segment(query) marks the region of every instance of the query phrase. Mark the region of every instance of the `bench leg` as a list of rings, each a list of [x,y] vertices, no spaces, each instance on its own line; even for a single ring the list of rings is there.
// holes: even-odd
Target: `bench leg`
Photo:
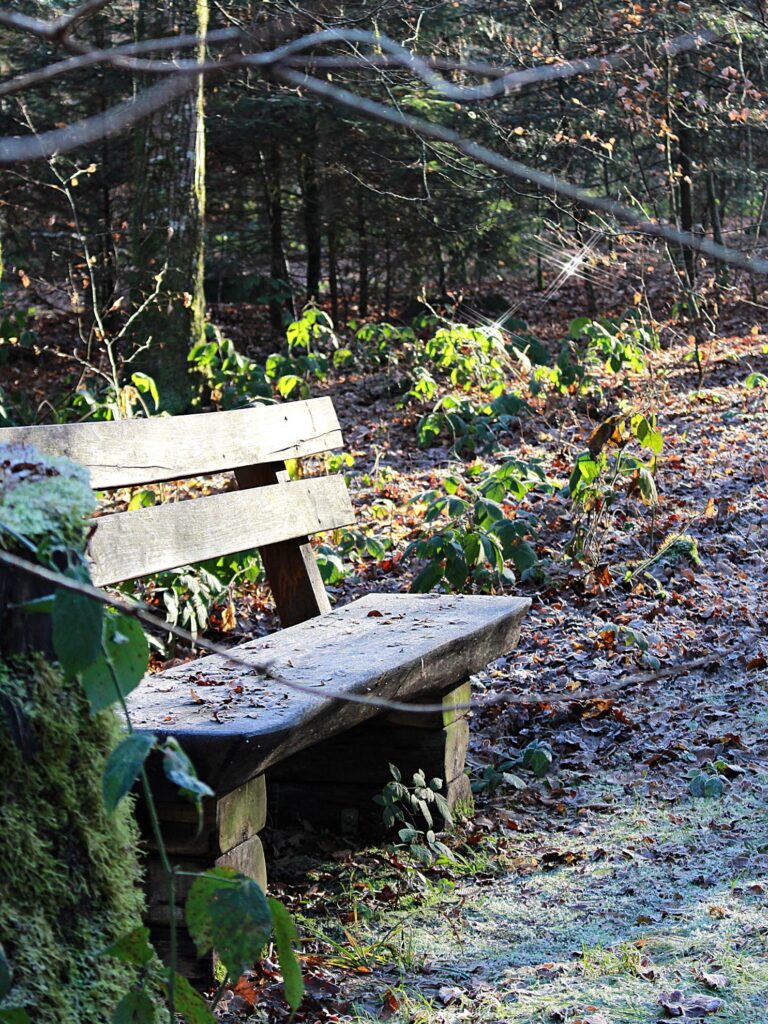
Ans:
[[[259,834],[266,822],[266,790],[264,776],[259,776],[218,800],[206,800],[202,830],[197,834],[197,820],[193,806],[187,802],[159,803],[157,809],[170,862],[180,870],[202,872],[216,865],[234,867],[266,889],[266,867],[263,849]],[[167,881],[155,843],[142,822],[148,852],[146,863],[147,922],[155,945],[162,959],[168,960],[171,909]],[[211,956],[200,958],[184,924],[184,902],[194,879],[185,874],[176,878],[177,963],[179,971],[192,981],[208,984],[212,976]]]
[[[382,835],[381,809],[372,801],[390,779],[389,763],[396,765],[406,783],[410,783],[414,771],[423,770],[428,778],[439,777],[444,781],[443,791],[452,809],[467,814],[472,810],[472,793],[464,768],[469,736],[469,712],[455,710],[455,705],[469,704],[470,686],[466,683],[442,695],[424,698],[423,703],[443,702],[443,711],[436,713],[399,713],[379,716],[331,739],[302,751],[268,770],[267,781],[271,824],[289,826],[301,821],[344,834],[363,833],[371,836]]]

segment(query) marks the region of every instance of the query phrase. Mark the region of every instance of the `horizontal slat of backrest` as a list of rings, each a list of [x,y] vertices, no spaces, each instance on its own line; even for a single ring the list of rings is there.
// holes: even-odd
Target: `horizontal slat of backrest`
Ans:
[[[321,453],[341,446],[343,440],[331,398],[324,397],[307,401],[261,406],[239,410],[183,416],[0,429],[0,443],[18,443],[30,445],[47,454],[65,455],[90,469],[92,487],[99,489],[150,483],[219,472],[245,466],[297,458]]]
[[[343,477],[336,475],[288,482],[248,490],[231,492],[100,517],[94,521],[95,527],[88,550],[94,584],[102,586],[208,559],[348,525],[354,522],[354,513]]]

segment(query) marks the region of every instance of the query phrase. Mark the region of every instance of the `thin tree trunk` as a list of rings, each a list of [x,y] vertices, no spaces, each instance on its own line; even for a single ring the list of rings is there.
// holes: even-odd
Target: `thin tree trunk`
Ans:
[[[282,163],[280,149],[273,135],[270,141],[264,164],[270,236],[270,274],[273,282],[284,281],[290,290],[290,279],[283,241],[283,214],[281,181]],[[274,331],[281,331],[283,327],[283,317],[284,303],[274,296],[270,301],[270,321]],[[292,294],[287,303],[294,314]]]
[[[328,263],[329,286],[331,305],[331,315],[335,328],[339,323],[339,300],[337,254],[337,237],[335,224],[329,223],[326,230],[327,241]]]
[[[368,228],[362,194],[358,198],[358,216],[357,220],[358,242],[358,310],[360,317],[367,317],[369,297],[369,259]]]
[[[317,299],[320,285],[322,252],[322,231],[321,204],[317,170],[317,136],[314,124],[307,131],[307,146],[302,156],[301,167],[305,240],[307,261],[306,274],[307,299]]]
[[[685,126],[680,126],[677,131],[679,140],[678,147],[680,170],[679,192],[680,220],[681,229],[686,232],[692,232],[694,227],[693,204],[693,138],[691,129]],[[688,247],[684,247],[683,251],[684,263],[689,285],[693,287],[695,283],[696,272],[694,251]]]
[[[147,347],[133,364],[155,378],[163,409],[176,414],[188,408],[192,397],[188,367],[188,351],[205,337],[204,263],[205,153],[204,87],[201,75],[196,89],[146,122],[136,137],[136,180],[139,184],[134,217],[132,301],[136,306],[158,291],[134,323],[132,333],[134,347]],[[158,17],[157,7],[144,0],[141,20],[148,25],[148,34],[182,31],[205,35],[208,21],[208,0],[193,0],[180,16],[178,8],[165,7]],[[201,44],[196,55],[199,60],[205,59],[205,48]]]

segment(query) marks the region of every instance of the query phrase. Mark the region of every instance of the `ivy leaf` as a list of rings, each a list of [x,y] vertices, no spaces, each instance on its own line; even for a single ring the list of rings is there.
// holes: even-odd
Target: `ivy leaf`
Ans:
[[[194,766],[175,738],[169,736],[162,747],[164,773],[169,780],[180,787],[180,794],[197,803],[204,797],[213,795],[213,790],[198,778]]]
[[[150,933],[148,928],[140,926],[127,933],[104,951],[106,955],[112,956],[122,961],[141,966],[148,964],[155,956],[155,951],[149,940]]]
[[[188,980],[180,974],[176,974],[174,982],[174,994],[175,1008],[185,1019],[188,1024],[216,1024],[216,1019],[205,1001],[192,987]]]
[[[107,812],[111,814],[131,789],[148,755],[155,745],[155,735],[142,733],[131,733],[111,753],[106,762],[102,777],[102,790],[104,802]]]
[[[114,1011],[112,1018],[112,1024],[154,1024],[156,1018],[153,1002],[145,991],[132,991],[125,994]]]
[[[281,903],[270,897],[267,902],[271,912],[278,958],[282,974],[286,1001],[293,1011],[299,1010],[304,994],[304,985],[300,968],[293,949],[293,944],[298,942],[298,935],[292,917]]]
[[[214,947],[230,977],[236,979],[260,957],[272,930],[272,914],[264,894],[258,884],[232,868],[218,866],[195,878],[186,902],[185,912],[188,928],[201,956]]]
[[[104,616],[103,606],[92,599],[76,593],[60,589],[56,592],[52,614],[53,633],[52,637],[55,653],[66,675],[71,677],[85,670],[99,657],[102,635],[102,627]]]
[[[82,673],[81,678],[93,713],[109,706],[117,700],[113,674],[107,660],[111,664],[123,698],[139,685],[146,671],[149,653],[147,641],[140,623],[129,616],[118,614],[105,617],[103,632],[103,647],[91,665]]]

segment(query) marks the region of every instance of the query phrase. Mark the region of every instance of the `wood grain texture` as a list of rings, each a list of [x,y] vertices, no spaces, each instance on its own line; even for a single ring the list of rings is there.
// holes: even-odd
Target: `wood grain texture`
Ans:
[[[236,648],[239,656],[263,663],[266,659],[286,678],[309,685],[316,694],[296,694],[277,681],[228,663],[220,656],[211,656],[148,678],[128,699],[131,716],[136,728],[178,737],[206,782],[222,796],[279,761],[378,713],[378,708],[368,705],[342,703],[323,694],[324,685],[355,694],[369,694],[406,701],[426,693],[444,693],[516,646],[521,622],[531,603],[528,599],[508,597],[385,594],[367,596],[344,607]],[[191,690],[205,699],[197,704]]]
[[[275,543],[353,523],[354,514],[343,477],[331,476],[282,483],[254,490],[230,492],[101,517],[95,521],[95,529],[87,547],[94,585],[102,586],[240,551]]]
[[[45,454],[64,455],[89,468],[93,488],[102,489],[164,481],[220,472],[243,466],[315,455],[341,446],[343,442],[338,420],[330,397],[222,412],[181,416],[101,422],[2,428],[0,432],[0,443],[30,444]]]
[[[283,627],[292,626],[318,615],[330,612],[330,602],[311,547],[306,536],[261,547],[260,554],[280,620]],[[239,489],[261,488],[288,479],[284,462],[274,463],[244,467],[234,471]]]

